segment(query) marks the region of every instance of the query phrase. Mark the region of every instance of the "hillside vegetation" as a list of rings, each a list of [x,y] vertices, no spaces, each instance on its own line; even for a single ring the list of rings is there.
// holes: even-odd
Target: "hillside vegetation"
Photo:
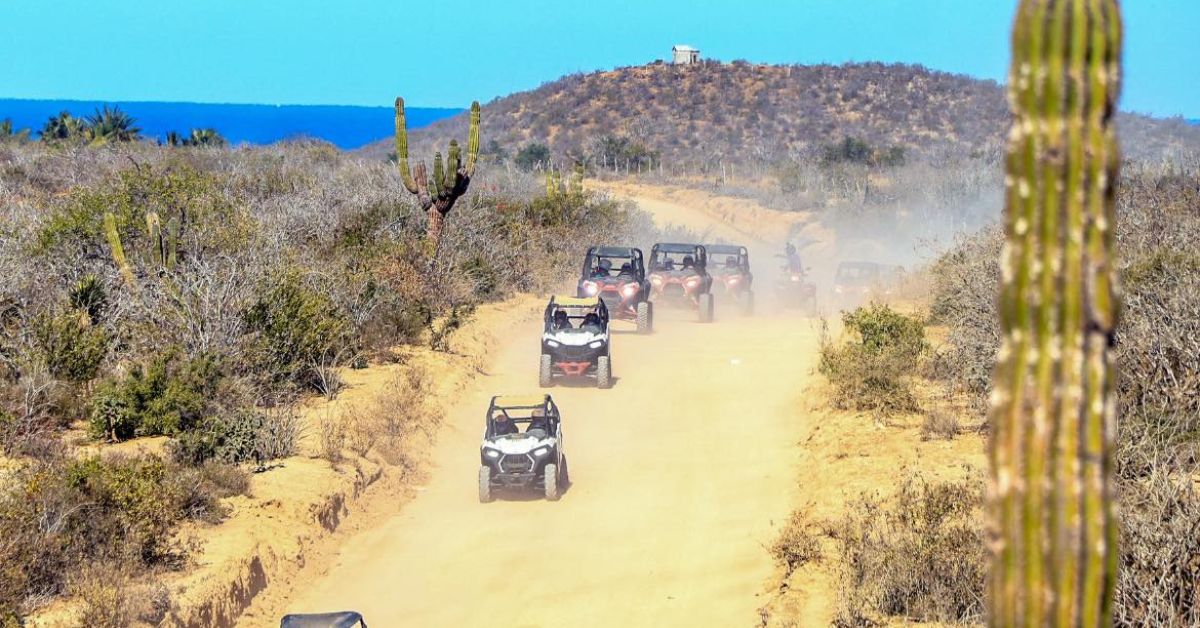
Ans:
[[[764,170],[782,160],[820,154],[826,147],[852,137],[873,146],[926,154],[969,153],[997,149],[1008,126],[1009,114],[1002,87],[994,82],[929,70],[921,66],[872,63],[839,65],[765,65],[708,61],[691,67],[657,64],[567,76],[532,90],[497,99],[484,106],[485,136],[494,158],[515,157],[525,147],[544,145],[551,160],[579,159],[598,167],[657,168],[660,163],[672,171],[720,171],[722,164],[757,164]],[[1180,120],[1158,120],[1129,114],[1120,119],[1127,157],[1158,158],[1200,148],[1200,129]],[[459,116],[436,123],[414,135],[443,145],[450,136],[464,134],[465,117]],[[383,141],[364,150],[382,159],[392,148]]]

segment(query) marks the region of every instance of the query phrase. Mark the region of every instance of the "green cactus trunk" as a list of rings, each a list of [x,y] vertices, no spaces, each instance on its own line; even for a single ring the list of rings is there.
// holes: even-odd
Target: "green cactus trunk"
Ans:
[[[135,277],[129,264],[120,237],[115,215],[111,212],[105,212],[104,217],[104,228],[105,236],[110,246],[112,257],[127,285],[132,289],[136,289],[137,285]]]
[[[992,409],[990,508],[994,535],[989,618],[992,626],[1111,626],[1117,558],[1117,532],[1111,484],[1112,450],[1116,419],[1112,346],[1118,309],[1113,252],[1113,188],[1118,172],[1119,157],[1112,118],[1119,90],[1122,34],[1117,0],[1021,0],[1014,29],[1010,97],[1014,113],[1007,167],[1006,249],[1002,263],[1001,320],[1004,333]]]
[[[466,193],[475,170],[479,151],[479,128],[481,113],[479,102],[473,102],[470,110],[468,138],[465,160],[457,140],[451,140],[447,154],[447,159],[444,163],[440,152],[435,155],[432,180],[428,177],[424,163],[410,164],[407,128],[403,98],[397,98],[395,102],[395,141],[397,165],[404,187],[415,196],[428,217],[427,246],[432,255],[437,250],[444,218],[458,199]]]

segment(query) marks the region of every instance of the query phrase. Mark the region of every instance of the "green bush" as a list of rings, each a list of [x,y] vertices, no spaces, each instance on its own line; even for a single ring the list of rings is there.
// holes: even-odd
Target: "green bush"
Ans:
[[[0,553],[0,618],[18,616],[28,609],[28,602],[61,592],[73,574],[94,564],[139,568],[178,564],[183,553],[172,537],[177,526],[185,520],[215,521],[225,516],[219,498],[246,491],[245,474],[235,469],[210,467],[195,469],[176,466],[154,456],[75,459],[61,458],[31,464],[8,472],[0,481]]]
[[[273,384],[294,384],[315,390],[317,385],[313,369],[341,351],[355,345],[353,330],[349,321],[328,296],[304,285],[297,274],[289,273],[265,287],[259,298],[245,313],[247,327],[258,336],[254,344],[255,363],[251,370],[266,374]]]
[[[172,349],[154,358],[148,366],[135,365],[124,378],[105,381],[98,386],[92,398],[90,431],[94,437],[119,441],[138,436],[177,435],[197,427],[209,412],[209,405],[223,376],[215,359],[205,357],[188,360],[177,350]]]
[[[519,150],[514,159],[516,165],[521,169],[526,171],[530,171],[537,167],[547,165],[550,159],[550,150],[546,145],[534,142],[523,147]]]
[[[108,350],[109,337],[104,330],[94,326],[91,319],[83,311],[70,311],[55,315],[44,314],[36,319],[33,325],[34,339],[50,373],[56,378],[78,383],[87,382],[95,378]]]
[[[826,342],[822,344],[819,371],[829,379],[835,390],[834,403],[839,407],[890,413],[917,410],[916,398],[909,381],[927,347],[922,324],[918,319],[895,312],[885,305],[874,305],[843,314],[843,322],[849,338],[841,347]]]

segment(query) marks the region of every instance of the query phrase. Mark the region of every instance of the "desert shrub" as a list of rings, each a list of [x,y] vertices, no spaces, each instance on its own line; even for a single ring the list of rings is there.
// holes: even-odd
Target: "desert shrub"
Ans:
[[[514,163],[522,170],[529,171],[547,166],[551,157],[549,148],[543,144],[533,142],[522,147],[517,153],[514,159]]]
[[[940,376],[972,396],[977,411],[982,413],[991,387],[991,379],[1000,342],[1000,331],[997,305],[1000,275],[999,263],[1004,234],[997,228],[990,228],[969,237],[961,238],[951,250],[940,257],[931,268],[934,284],[934,300],[931,310],[932,321],[948,327],[948,345],[939,351],[938,362],[945,364]]]
[[[982,484],[972,481],[932,484],[910,477],[901,486],[892,502],[886,505],[877,499],[864,496],[832,530],[838,544],[841,567],[836,626],[871,626],[883,617],[901,617],[920,622],[978,622],[982,618],[987,558],[978,509],[982,502]]]
[[[769,548],[770,554],[786,571],[785,578],[790,576],[795,570],[806,563],[821,559],[821,550],[816,529],[806,510],[796,510],[791,515],[774,542]]]
[[[957,416],[953,413],[943,408],[935,408],[925,412],[921,427],[921,438],[925,441],[939,439],[952,440],[962,432],[962,428]]]
[[[447,316],[440,323],[433,327],[430,337],[430,348],[436,351],[445,352],[450,352],[450,341],[454,334],[469,322],[475,313],[475,306],[471,304],[453,306]]]
[[[214,473],[173,465],[155,456],[74,459],[63,458],[29,463],[0,478],[0,616],[22,614],[31,602],[63,591],[72,577],[90,565],[100,564],[137,570],[153,566],[178,564],[183,552],[173,539],[173,532],[183,520],[216,521],[225,515],[218,499],[240,489],[232,472]]]
[[[870,164],[875,150],[866,142],[860,139],[852,137],[845,137],[841,142],[827,145],[822,148],[821,158],[826,164],[847,163]]]
[[[208,357],[188,359],[177,350],[171,349],[154,358],[148,366],[135,365],[125,377],[105,381],[98,386],[92,399],[90,429],[93,437],[117,441],[139,436],[167,435],[174,436],[197,427],[210,409],[209,403],[217,389],[222,375],[215,360]]]
[[[328,296],[305,285],[297,274],[289,273],[265,286],[258,300],[250,306],[245,316],[247,326],[257,337],[253,345],[252,372],[264,373],[272,384],[293,384],[316,390],[318,383],[314,368],[326,363],[329,357],[354,344],[353,331],[350,323]]]
[[[1138,481],[1122,483],[1120,493],[1122,507],[1120,533],[1121,563],[1118,575],[1116,598],[1116,624],[1120,626],[1200,626],[1200,601],[1195,594],[1200,588],[1200,537],[1195,533],[1200,527],[1200,499],[1190,478],[1173,476],[1160,468]]]
[[[35,320],[33,326],[35,342],[50,373],[56,378],[78,383],[87,382],[95,378],[108,351],[109,336],[103,329],[93,325],[92,321],[85,312],[73,310],[55,315],[44,314]]]
[[[227,416],[217,415],[206,417],[194,428],[179,434],[176,440],[172,442],[171,452],[173,459],[183,464],[200,465],[210,461],[216,461],[233,464],[252,461],[260,464],[293,455],[296,450],[301,433],[299,419],[290,407],[268,409],[243,408]]]
[[[848,338],[840,347],[826,341],[822,344],[819,371],[828,378],[835,391],[834,403],[839,407],[888,413],[917,410],[915,395],[908,380],[916,369],[919,359],[926,349],[923,326],[918,319],[895,312],[885,305],[872,305],[844,314],[843,321]]]

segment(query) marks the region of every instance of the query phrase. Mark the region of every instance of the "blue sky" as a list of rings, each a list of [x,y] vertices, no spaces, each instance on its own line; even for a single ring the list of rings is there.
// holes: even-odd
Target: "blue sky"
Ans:
[[[534,0],[288,0],[4,0],[0,22],[0,97],[28,98],[312,104],[386,105],[399,93],[416,106],[460,106],[536,86],[567,73],[639,64],[666,56],[672,43],[691,43],[708,58],[807,63],[875,60],[918,63],[937,69],[1003,80],[1008,60],[1008,33],[1015,0],[588,0],[574,2]],[[1126,0],[1127,52],[1125,110],[1200,118],[1200,35],[1200,3],[1195,0]]]

